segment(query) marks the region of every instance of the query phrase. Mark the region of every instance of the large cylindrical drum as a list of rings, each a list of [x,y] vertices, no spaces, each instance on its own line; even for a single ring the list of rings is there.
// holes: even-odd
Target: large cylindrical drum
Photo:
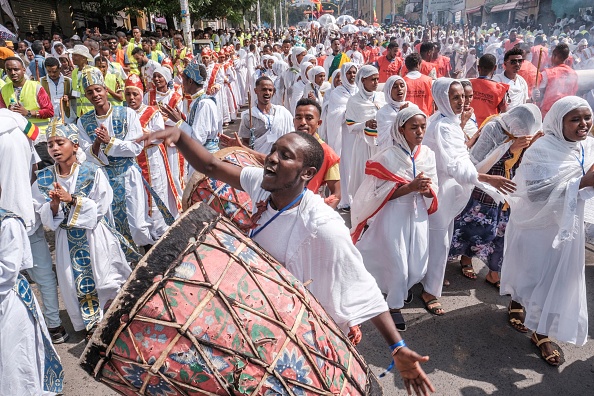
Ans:
[[[202,203],[198,203],[181,216],[171,228],[140,262],[111,305],[83,353],[80,364],[95,378],[123,395],[293,395],[381,395],[382,391],[370,369],[348,339],[304,286],[267,253],[243,234],[229,221]]]
[[[184,191],[182,202],[183,210],[186,210],[197,202],[204,202],[217,212],[223,214],[241,229],[244,230],[249,226],[252,210],[252,203],[248,194],[229,185],[221,181],[213,179],[199,172],[194,172]],[[238,147],[229,147],[216,152],[214,156],[225,162],[241,167],[254,166],[263,167],[254,156]]]

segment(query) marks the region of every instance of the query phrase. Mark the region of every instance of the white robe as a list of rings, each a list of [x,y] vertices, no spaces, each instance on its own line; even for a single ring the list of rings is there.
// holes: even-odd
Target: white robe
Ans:
[[[290,112],[282,106],[272,105],[271,111],[267,115],[262,112],[255,106],[252,107],[252,113],[253,121],[257,120],[261,121],[261,125],[266,129],[263,134],[256,133],[253,150],[266,155],[270,153],[273,144],[282,136],[294,130],[293,118]],[[239,136],[243,138],[249,138],[249,111],[242,112],[242,117]],[[248,135],[244,134],[245,129],[248,129]]]
[[[31,268],[33,264],[29,242],[26,231],[19,219],[11,218],[5,218],[2,222],[0,230],[0,327],[1,331],[0,344],[0,395],[56,395],[52,392],[43,391],[45,351],[43,341],[43,334],[50,339],[39,304],[33,294],[37,311],[37,315],[41,322],[36,321],[20,297],[13,289],[20,271]]]
[[[131,269],[121,248],[118,240],[105,224],[99,221],[105,216],[111,219],[111,204],[113,197],[113,192],[106,176],[100,168],[95,174],[94,185],[87,197],[78,197],[79,206],[70,212],[68,220],[69,224],[77,228],[85,229],[89,244],[91,263],[102,315],[106,303],[111,299],[115,298],[121,286],[131,274]],[[73,278],[72,265],[68,242],[67,231],[59,226],[64,219],[64,214],[60,209],[54,217],[50,205],[40,191],[37,182],[33,185],[33,199],[36,210],[40,215],[44,225],[55,231],[56,272],[63,301],[75,331],[80,331],[85,328],[80,309]],[[57,181],[63,188],[71,194],[76,194],[75,187],[80,168],[77,163],[69,176],[63,176],[57,175]]]
[[[307,190],[298,207],[285,212],[252,239],[268,251],[295,276],[301,282],[313,280],[308,288],[327,312],[344,332],[348,332],[350,328],[387,311],[387,305],[374,279],[366,270],[360,254],[352,243],[348,230],[339,214],[327,205],[319,195]],[[267,199],[270,193],[260,188],[263,176],[263,168],[248,167],[243,169],[241,175],[241,186],[249,195],[253,202],[259,202]],[[259,224],[265,224],[276,212],[269,206],[260,219]]]
[[[105,152],[100,150],[97,157],[92,152],[93,141],[84,130],[80,117],[77,123],[79,131],[79,143],[86,155],[87,159],[100,166],[109,165],[108,155],[114,157],[129,157],[136,158],[144,147],[135,141],[143,135],[138,116],[134,110],[127,108],[128,132],[123,140],[116,138],[113,130],[111,109],[107,118],[96,118],[98,126],[105,125],[112,139]],[[152,225],[148,215],[149,211],[147,195],[139,169],[131,166],[126,172],[125,178],[126,200],[126,208],[130,230],[134,243],[139,246],[155,244],[156,238],[152,233]]]
[[[218,85],[219,87],[218,91],[212,96],[216,101],[217,113],[219,119],[223,122],[229,122],[230,118],[227,106],[226,105],[227,101],[224,86],[225,81],[224,66],[221,64],[214,79],[214,84]],[[214,70],[215,63],[211,62],[206,68],[207,73],[207,77],[204,84],[207,84],[211,80],[211,76]]]
[[[157,195],[163,202],[173,217],[177,218],[179,214],[177,203],[174,193],[169,183],[166,171],[165,162],[168,161],[167,156],[163,157],[158,145],[154,145],[144,150],[147,158],[149,177],[148,183]],[[151,198],[150,201],[151,205],[149,211],[149,216],[153,224],[153,234],[159,239],[169,227],[158,208],[155,200]],[[165,127],[163,117],[158,110],[148,122],[143,132],[146,133],[151,133],[163,130]],[[143,105],[139,110],[138,115],[141,118],[148,107]]]

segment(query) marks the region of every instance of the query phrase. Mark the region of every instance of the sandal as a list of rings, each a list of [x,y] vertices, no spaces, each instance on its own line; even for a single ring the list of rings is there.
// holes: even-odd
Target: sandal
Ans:
[[[500,290],[500,281],[492,282],[487,279],[485,279],[486,283],[492,286],[498,290]]]
[[[424,301],[426,300],[422,299],[426,310],[430,313],[437,316],[443,316],[445,313],[440,302],[439,303],[438,299],[433,299],[429,301]]]
[[[477,280],[477,275],[473,268],[473,264],[461,264],[461,267],[462,275],[469,279],[473,280]]]
[[[553,343],[551,339],[547,337],[539,339],[536,333],[533,333],[531,337],[531,342],[538,348],[541,353],[541,357],[551,366],[560,366],[562,363],[561,348],[557,345]],[[549,355],[545,355],[545,349],[540,346],[547,343],[550,343],[553,348],[553,352]],[[554,360],[558,360],[555,362]]]
[[[400,309],[390,309],[390,314],[395,324],[397,329],[402,332],[406,331],[407,328],[405,320],[402,314]]]
[[[508,309],[508,323],[517,331],[521,333],[526,333],[530,330],[524,326],[524,309],[512,309],[512,304],[511,300]],[[515,313],[516,317],[512,317]]]
[[[414,297],[414,294],[410,291],[409,290],[407,298],[404,301],[405,304],[409,304],[413,301]]]

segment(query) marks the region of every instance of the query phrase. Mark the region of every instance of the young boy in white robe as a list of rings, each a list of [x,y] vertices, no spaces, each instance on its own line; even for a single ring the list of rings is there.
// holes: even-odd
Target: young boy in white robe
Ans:
[[[165,146],[160,143],[145,146],[136,159],[143,177],[152,189],[148,197],[149,201],[149,213],[153,226],[153,232],[156,237],[160,238],[181,212],[181,200],[176,194],[176,187],[170,170]],[[139,120],[144,134],[164,129],[163,117],[156,106],[148,106],[142,103],[143,93],[143,83],[137,75],[131,74],[127,79],[125,83],[124,95],[128,106],[138,114]]]
[[[511,212],[505,235],[505,246],[501,277],[501,295],[511,295],[510,319],[525,309],[524,327],[533,331],[531,340],[539,350],[543,359],[552,366],[559,366],[562,362],[561,349],[548,337],[581,346],[586,343],[588,336],[588,316],[585,273],[585,255],[584,210],[586,201],[594,197],[594,140],[589,134],[592,127],[592,110],[584,99],[572,95],[555,102],[543,120],[544,135],[525,151],[520,165],[513,180],[517,183],[518,190],[508,198]]]
[[[110,184],[114,192],[112,206],[112,211],[116,228],[132,245],[142,246],[155,244],[156,236],[152,234],[152,225],[150,220],[147,194],[140,170],[136,164],[135,159],[143,150],[143,146],[135,141],[143,135],[138,116],[134,110],[120,106],[112,106],[107,99],[107,92],[103,76],[99,70],[90,68],[82,74],[82,85],[85,90],[85,95],[95,108],[80,117],[77,124],[79,130],[80,144],[88,160],[104,168]]]
[[[395,143],[376,154],[367,162],[364,181],[356,193],[352,204],[351,217],[353,226],[351,230],[353,241],[361,254],[366,268],[374,277],[382,293],[386,294],[389,308],[398,329],[402,331],[406,330],[406,324],[400,311],[408,297],[408,291],[425,276],[428,258],[428,242],[429,236],[428,217],[437,210],[437,177],[435,163],[435,156],[432,150],[422,144],[426,126],[426,116],[416,105],[412,104],[398,112],[392,131],[392,138]],[[368,224],[368,220],[373,217],[374,221]]]
[[[32,268],[33,260],[24,222],[19,216],[0,207],[0,327],[1,331],[0,344],[0,395],[61,395],[64,375],[60,359],[54,348],[41,311],[30,285],[20,271]]]
[[[78,148],[78,132],[74,125],[63,125],[58,121],[54,121],[47,128],[48,150],[56,164],[39,172],[32,188],[35,208],[45,226],[55,231],[56,270],[63,301],[75,331],[85,330],[90,333],[101,320],[104,308],[108,301],[114,298],[122,285],[132,272],[120,244],[124,240],[111,225],[112,219],[111,207],[113,199],[113,191],[106,176],[101,168],[90,162],[77,163],[76,154]]]

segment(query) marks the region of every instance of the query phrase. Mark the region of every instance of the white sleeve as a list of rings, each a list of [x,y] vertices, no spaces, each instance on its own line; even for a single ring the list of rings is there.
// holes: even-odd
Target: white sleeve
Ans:
[[[92,230],[96,227],[98,222],[109,212],[113,198],[113,191],[109,183],[107,178],[101,169],[98,169],[95,174],[94,185],[88,197],[77,197],[77,206],[71,207],[67,224],[72,227]],[[75,190],[74,195],[77,195]]]
[[[20,220],[12,218],[7,218],[1,223],[0,234],[0,296],[7,294],[15,284],[20,270],[29,267],[26,262],[30,261],[31,257],[29,242],[25,229]]]
[[[136,143],[136,139],[142,137],[143,133],[138,115],[134,110],[127,108],[128,130],[124,140],[113,137],[104,150],[105,155],[116,157],[137,157],[142,151],[143,145],[139,143]]]
[[[240,176],[240,182],[242,190],[246,191],[253,202],[258,202],[262,200],[268,193],[264,191],[261,187],[263,176],[264,169],[256,167],[247,167],[242,169]],[[257,210],[256,205],[252,205],[254,214]]]

